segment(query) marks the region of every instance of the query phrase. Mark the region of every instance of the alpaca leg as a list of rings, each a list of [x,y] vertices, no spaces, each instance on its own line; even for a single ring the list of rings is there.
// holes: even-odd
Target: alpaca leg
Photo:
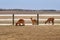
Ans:
[[[50,21],[49,22],[50,24]]]
[[[31,24],[34,25],[34,23]]]
[[[17,22],[16,25],[17,27]]]
[[[47,22],[49,21],[45,21],[45,25]]]
[[[54,25],[54,19],[52,22],[52,25]]]
[[[19,25],[20,26],[21,26],[20,22]]]
[[[22,23],[20,23],[19,26],[22,26]]]
[[[25,24],[26,23],[23,23],[23,27]]]

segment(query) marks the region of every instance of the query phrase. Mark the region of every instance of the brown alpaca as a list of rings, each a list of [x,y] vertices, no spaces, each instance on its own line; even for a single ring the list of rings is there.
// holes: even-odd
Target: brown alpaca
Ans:
[[[53,26],[54,22],[54,18],[48,18],[46,22],[45,20],[45,25],[48,21],[50,23],[51,21]]]
[[[32,22],[32,25],[37,24],[37,20],[30,18]]]
[[[21,26],[21,23],[24,27],[25,23],[23,19],[19,19],[16,24],[17,27],[18,25]]]

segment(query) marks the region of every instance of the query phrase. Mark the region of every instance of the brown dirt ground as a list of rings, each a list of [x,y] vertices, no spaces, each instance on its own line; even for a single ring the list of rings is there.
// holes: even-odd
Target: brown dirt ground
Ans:
[[[58,25],[46,25],[42,26],[38,25],[40,26],[34,26],[36,25],[32,26],[31,25],[29,26],[0,26],[0,40],[60,40],[60,26]]]

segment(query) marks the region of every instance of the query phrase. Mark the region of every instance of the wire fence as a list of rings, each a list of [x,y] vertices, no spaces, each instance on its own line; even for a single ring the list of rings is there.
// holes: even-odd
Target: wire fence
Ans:
[[[31,19],[30,18],[36,19],[37,21],[37,25],[51,25],[51,23],[49,24],[50,23],[45,24],[45,22],[47,19],[52,17],[55,18],[54,23],[54,25],[60,25],[60,15],[56,14],[57,15],[47,14],[0,14],[0,25],[15,25],[18,20],[20,19],[24,19],[25,21],[25,25],[32,25]]]

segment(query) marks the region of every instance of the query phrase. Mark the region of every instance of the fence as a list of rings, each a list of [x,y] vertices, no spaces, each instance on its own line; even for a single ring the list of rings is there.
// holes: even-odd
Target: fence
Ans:
[[[49,24],[50,23],[46,24],[44,22],[48,19],[46,18],[53,17],[55,18],[54,23],[55,21],[55,25],[60,25],[60,15],[56,14],[57,15],[52,14],[54,15],[50,14],[0,14],[0,25],[15,25],[15,24],[18,20],[22,18],[23,19],[25,20],[25,25],[32,25],[31,19],[30,18],[36,19],[37,21],[37,25],[51,25],[51,23]]]

